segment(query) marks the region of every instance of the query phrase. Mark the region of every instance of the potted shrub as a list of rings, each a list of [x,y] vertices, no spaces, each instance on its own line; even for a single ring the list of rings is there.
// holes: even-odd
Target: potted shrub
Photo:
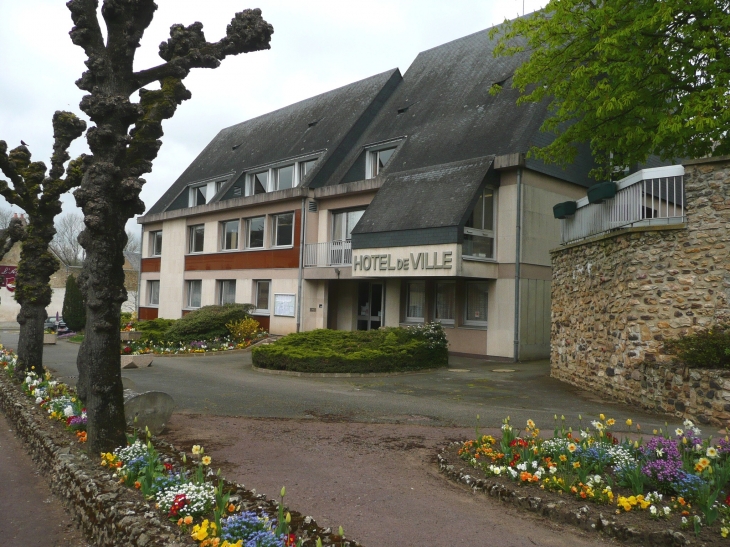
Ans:
[[[50,329],[45,329],[44,332],[43,344],[56,344],[57,342],[57,333]]]

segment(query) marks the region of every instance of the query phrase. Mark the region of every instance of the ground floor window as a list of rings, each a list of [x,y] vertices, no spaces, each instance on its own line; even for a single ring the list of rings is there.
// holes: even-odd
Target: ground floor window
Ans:
[[[230,304],[235,303],[236,285],[236,280],[219,280],[219,291],[218,300],[220,305]]]
[[[487,326],[488,294],[488,284],[485,282],[467,282],[465,293],[465,325]]]
[[[434,319],[446,324],[453,324],[455,317],[455,282],[437,282],[435,288],[435,296]]]
[[[153,306],[159,305],[159,300],[160,280],[152,280],[147,282],[148,305]]]
[[[256,313],[269,313],[270,305],[270,281],[266,280],[255,281],[255,300],[254,304]]]
[[[202,281],[200,280],[188,280],[187,283],[187,299],[186,303],[188,308],[197,308],[201,307]]]
[[[425,315],[425,282],[407,282],[406,309],[406,321],[419,321],[423,323]]]

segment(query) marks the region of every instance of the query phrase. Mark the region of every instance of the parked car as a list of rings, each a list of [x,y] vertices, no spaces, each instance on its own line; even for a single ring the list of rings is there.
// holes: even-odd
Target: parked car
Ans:
[[[69,329],[61,316],[57,322],[54,317],[50,317],[45,320],[44,325],[44,329],[49,329],[54,332],[58,334],[64,334],[69,332]]]

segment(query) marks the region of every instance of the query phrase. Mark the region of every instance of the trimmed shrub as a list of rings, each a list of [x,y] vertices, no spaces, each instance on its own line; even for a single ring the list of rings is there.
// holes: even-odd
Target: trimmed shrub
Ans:
[[[254,348],[252,352],[253,365],[261,368],[316,373],[362,373],[407,371],[441,367],[448,365],[448,353],[446,337],[440,324],[434,323],[417,327],[389,328],[367,331],[339,331],[323,329],[289,335],[271,344]]]
[[[165,334],[168,330],[176,321],[172,319],[157,318],[157,319],[141,321],[135,325],[136,330],[142,332],[142,336],[141,340],[155,343],[159,343],[165,339]]]
[[[66,282],[66,286],[62,311],[63,319],[70,330],[77,332],[85,328],[86,320],[86,314],[85,305],[82,294],[73,275],[69,275]]]
[[[227,336],[229,332],[225,324],[248,318],[253,308],[252,304],[228,304],[222,305],[205,306],[184,316],[172,325],[165,334],[165,340],[173,342],[187,342]]]
[[[718,324],[704,330],[675,339],[666,340],[664,344],[665,351],[671,355],[675,355],[680,363],[690,368],[730,369],[730,324]]]

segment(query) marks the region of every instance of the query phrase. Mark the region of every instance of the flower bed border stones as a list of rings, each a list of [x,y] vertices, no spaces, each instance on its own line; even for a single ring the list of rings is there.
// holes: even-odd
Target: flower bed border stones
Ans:
[[[188,533],[169,521],[136,491],[119,484],[108,471],[86,455],[70,433],[61,428],[57,422],[47,420],[47,414],[20,390],[19,386],[6,373],[0,373],[0,407],[55,492],[59,495],[87,536],[93,539],[97,547],[142,547],[161,546],[170,547],[197,546]],[[291,518],[290,529],[304,539],[303,546],[314,547],[319,537],[323,545],[342,547],[363,547],[358,542],[338,536],[329,529],[321,529],[313,518],[288,508]],[[237,484],[223,480],[224,487],[242,508],[270,518],[277,518],[279,508],[277,502]],[[152,442],[165,461],[183,465],[180,450],[160,438],[151,437]]]
[[[530,495],[515,483],[496,477],[478,478],[474,475],[484,475],[479,470],[469,466],[458,458],[457,451],[464,443],[456,441],[443,448],[436,456],[440,472],[453,481],[467,486],[474,492],[481,492],[502,502],[510,504],[555,521],[575,526],[585,531],[600,532],[604,535],[629,543],[637,544],[648,547],[678,547],[688,545],[687,534],[669,529],[661,533],[647,531],[616,522],[613,518],[610,507],[586,503],[576,511],[570,508],[564,500],[554,501],[553,496],[543,494],[539,497]]]

